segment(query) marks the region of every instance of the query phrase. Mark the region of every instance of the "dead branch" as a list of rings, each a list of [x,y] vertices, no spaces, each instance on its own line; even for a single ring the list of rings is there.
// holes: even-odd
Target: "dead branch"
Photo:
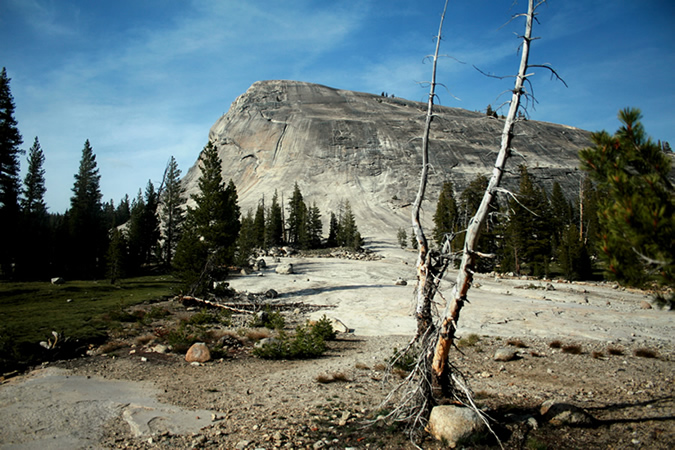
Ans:
[[[450,381],[448,356],[454,342],[457,324],[462,307],[467,300],[467,294],[473,278],[473,271],[476,255],[475,249],[478,241],[480,228],[487,216],[489,205],[495,195],[503,174],[503,169],[509,156],[515,120],[520,104],[521,97],[524,93],[523,85],[526,80],[532,32],[532,27],[536,8],[533,0],[529,0],[526,18],[526,30],[523,38],[521,60],[513,91],[509,112],[506,118],[502,134],[501,145],[492,175],[480,205],[475,215],[471,220],[467,232],[462,259],[456,285],[453,289],[451,301],[446,307],[444,317],[440,328],[432,363],[432,375],[434,382],[439,384],[442,392],[447,392]]]

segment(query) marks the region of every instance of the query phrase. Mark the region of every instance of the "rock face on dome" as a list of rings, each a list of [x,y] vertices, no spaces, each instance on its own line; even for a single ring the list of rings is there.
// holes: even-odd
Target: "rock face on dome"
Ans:
[[[363,236],[395,238],[397,228],[410,225],[410,206],[416,195],[421,167],[421,138],[427,104],[412,101],[338,89],[298,81],[261,81],[253,84],[210,129],[209,138],[217,147],[223,163],[223,176],[226,181],[232,179],[237,187],[242,213],[255,208],[262,195],[268,203],[276,190],[286,201],[290,196],[297,181],[307,205],[317,204],[326,222],[332,210],[337,213],[341,201],[349,201]],[[503,120],[456,108],[437,107],[430,138],[430,177],[424,207],[426,224],[430,224],[442,183],[447,180],[453,181],[457,196],[477,174],[490,175],[500,143]],[[553,181],[557,180],[570,197],[576,194],[580,179],[577,154],[580,149],[590,145],[590,133],[573,127],[533,121],[523,121],[516,124],[515,153],[506,165],[510,173],[503,178],[506,186],[517,187],[517,165],[526,164],[531,175],[550,192]],[[199,169],[196,162],[183,180],[189,194],[196,191]]]

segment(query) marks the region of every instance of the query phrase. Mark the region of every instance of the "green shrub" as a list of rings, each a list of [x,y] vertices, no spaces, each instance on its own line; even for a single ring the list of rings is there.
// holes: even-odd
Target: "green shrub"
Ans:
[[[276,330],[280,330],[284,328],[285,324],[285,320],[280,313],[275,311],[273,312],[268,308],[264,311],[255,315],[249,323],[249,326],[253,328],[266,328]]]
[[[311,325],[311,332],[326,341],[333,340],[336,338],[336,331],[333,329],[331,321],[324,315],[317,322]]]
[[[418,348],[413,347],[409,349],[406,353],[399,352],[397,348],[394,348],[392,357],[389,359],[389,363],[393,368],[408,372],[412,370],[416,366],[418,358],[419,352]]]
[[[308,359],[317,357],[321,355],[325,352],[326,348],[325,340],[319,335],[313,332],[311,327],[305,326],[297,326],[297,328],[292,336],[280,330],[279,336],[253,350],[253,355],[266,359]]]

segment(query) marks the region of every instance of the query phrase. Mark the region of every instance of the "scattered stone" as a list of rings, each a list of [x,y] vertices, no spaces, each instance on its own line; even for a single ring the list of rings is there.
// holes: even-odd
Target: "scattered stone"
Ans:
[[[501,349],[497,349],[494,355],[493,360],[498,361],[511,361],[515,359],[517,355],[517,351],[507,348],[499,348]]]
[[[265,297],[269,299],[276,299],[279,295],[277,291],[273,289],[270,289],[265,292]]]
[[[331,318],[330,320],[334,331],[340,333],[348,333],[351,331],[350,328],[339,319],[335,318]]]
[[[545,290],[548,291],[554,291],[555,289],[555,288],[552,283],[550,283],[550,282],[546,284]]]
[[[554,425],[565,425],[588,426],[594,424],[595,420],[592,416],[582,409],[570,404],[564,403],[559,403],[554,400],[547,400],[540,406],[540,413],[543,419]]]
[[[58,285],[64,284],[65,282],[65,280],[63,278],[59,277],[53,277],[55,278],[51,278],[51,284]]]
[[[313,444],[313,449],[316,450],[320,449],[326,446],[326,444],[323,440],[319,440]]]
[[[190,363],[195,362],[201,363],[209,361],[211,359],[210,352],[206,344],[198,342],[192,345],[189,349],[185,356],[185,360]]]
[[[646,310],[652,309],[652,305],[648,302],[649,301],[643,300],[640,305],[640,308]]]
[[[275,272],[279,274],[292,274],[294,273],[293,269],[293,265],[291,263],[288,263],[284,264],[280,264],[276,267]]]
[[[342,415],[338,422],[338,425],[342,427],[346,425],[350,417],[350,412],[348,411],[344,411],[342,414]]]
[[[158,344],[154,346],[151,349],[153,352],[163,354],[167,353],[168,349],[168,346],[162,344]]]
[[[267,266],[266,261],[262,258],[260,258],[256,263],[258,270],[261,270],[266,268]]]
[[[433,408],[430,415],[427,430],[435,439],[447,442],[450,447],[454,448],[458,442],[469,439],[472,435],[484,432],[486,428],[485,424],[481,418],[473,409],[454,405],[441,405]]]
[[[234,448],[236,449],[234,450],[243,450],[250,445],[250,441],[246,440],[242,440],[238,442],[237,443]]]
[[[250,274],[251,272],[251,270],[247,268],[243,268],[240,270],[240,274],[245,276]]]
[[[407,281],[400,277],[396,279],[395,285],[401,286],[405,286],[407,285]]]

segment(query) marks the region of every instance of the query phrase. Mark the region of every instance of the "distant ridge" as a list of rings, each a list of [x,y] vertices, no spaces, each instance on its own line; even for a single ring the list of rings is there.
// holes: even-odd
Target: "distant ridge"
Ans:
[[[426,104],[418,102],[332,88],[304,82],[276,80],[256,82],[233,102],[228,112],[212,126],[208,136],[217,147],[223,162],[224,180],[232,179],[237,187],[242,212],[255,208],[262,195],[269,202],[275,189],[288,200],[297,181],[307,204],[316,203],[327,222],[330,211],[337,211],[340,201],[349,200],[363,236],[394,238],[397,228],[410,225],[410,204],[415,199],[421,166],[420,147]],[[430,224],[442,182],[453,180],[457,195],[478,174],[490,175],[500,143],[503,120],[458,108],[436,107],[436,116],[432,124],[430,144],[431,171],[424,209],[426,223]],[[506,186],[517,187],[517,166],[526,163],[530,172],[549,192],[555,179],[559,182],[569,197],[577,195],[581,174],[578,168],[578,150],[591,145],[590,132],[563,125],[525,120],[516,124],[515,153],[506,165],[509,171],[504,180]],[[199,171],[196,163],[185,176],[184,182],[189,193],[196,191]]]

